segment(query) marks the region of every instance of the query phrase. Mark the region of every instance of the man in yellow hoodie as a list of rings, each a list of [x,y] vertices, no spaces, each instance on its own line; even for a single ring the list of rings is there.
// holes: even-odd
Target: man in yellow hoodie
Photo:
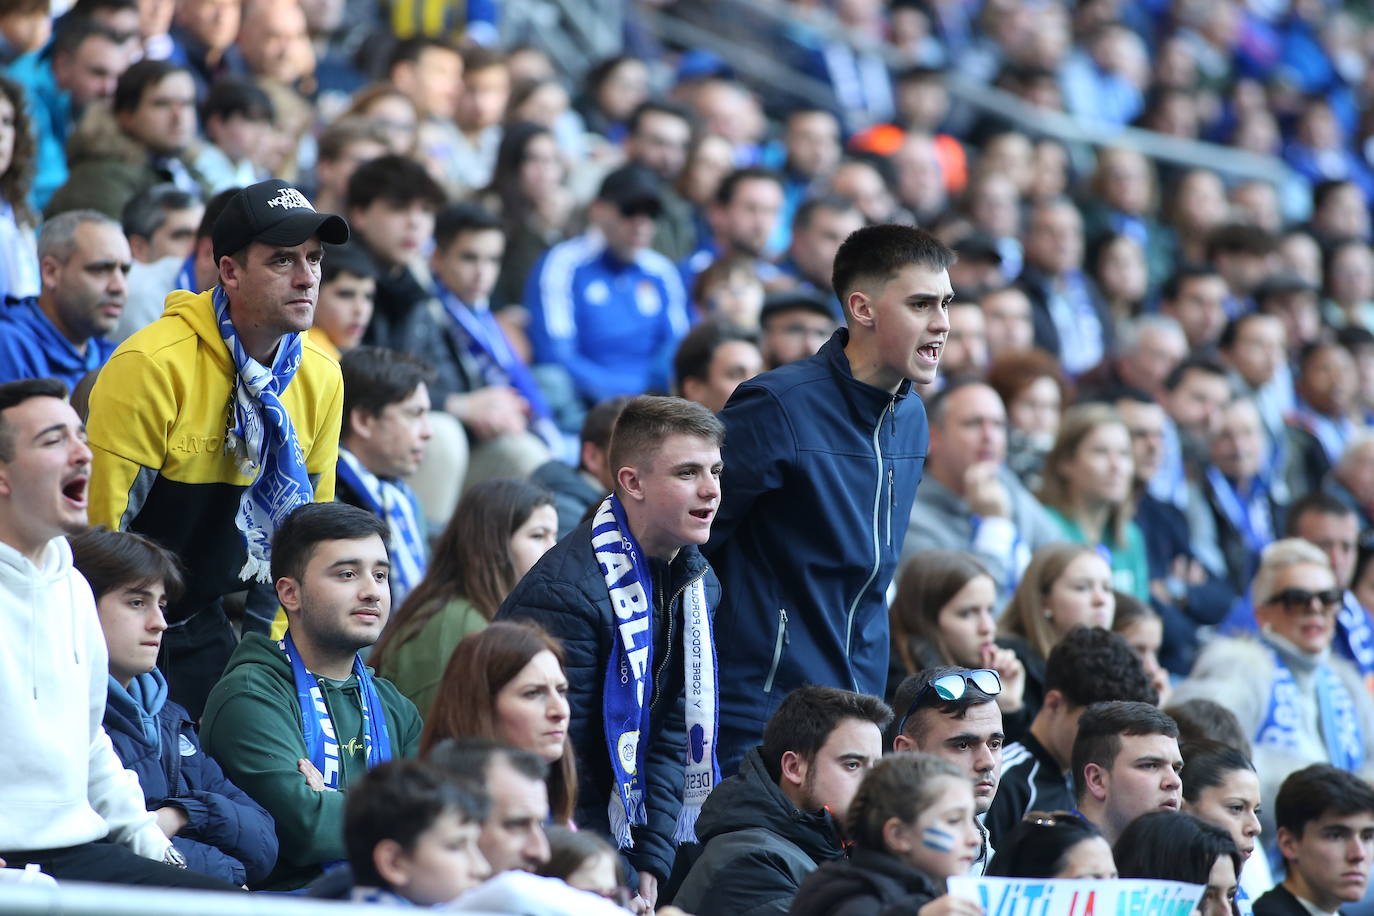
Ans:
[[[124,341],[101,372],[91,394],[88,427],[93,459],[90,508],[91,523],[146,534],[175,552],[187,569],[188,592],[167,615],[175,622],[164,638],[160,662],[173,698],[197,718],[237,641],[224,609],[224,596],[247,592],[242,630],[267,633],[277,604],[269,576],[271,536],[278,522],[301,503],[333,500],[343,388],[338,364],[307,338],[318,294],[323,244],[346,242],[349,228],[341,217],[316,212],[305,197],[282,181],[273,179],[242,189],[228,204],[211,231],[220,282],[208,292],[173,291],[162,317]]]

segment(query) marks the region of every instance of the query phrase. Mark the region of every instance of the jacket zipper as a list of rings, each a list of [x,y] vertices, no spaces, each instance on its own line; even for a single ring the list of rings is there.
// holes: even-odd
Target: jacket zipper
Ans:
[[[891,413],[895,427],[895,396],[889,402],[888,409],[879,418],[872,435],[872,441],[877,468],[875,492],[872,514],[872,533],[873,565],[868,577],[854,597],[848,609],[846,617],[846,629],[845,652],[847,662],[852,654],[852,638],[854,618],[859,604],[865,592],[876,579],[881,565],[881,549],[880,516],[883,498],[883,470],[884,462],[880,441],[881,430],[886,414]],[[861,692],[851,664],[850,672],[851,689],[857,692]]]
[[[779,608],[778,632],[775,642],[775,646],[771,666],[762,690],[766,694],[771,693],[780,663],[784,647],[789,642],[788,631],[788,617],[785,609]]]
[[[894,493],[895,489],[894,478],[894,468],[889,464],[887,473],[888,483],[887,526],[887,547],[892,548],[892,523],[894,507]]]
[[[699,575],[685,583],[676,591],[666,606],[668,621],[668,635],[667,635],[665,656],[659,664],[655,674],[653,689],[653,694],[650,705],[650,714],[654,710],[661,693],[660,687],[661,679],[671,652],[671,645],[673,634],[673,615],[671,611],[672,606],[688,587],[689,587],[705,576],[704,569]]]

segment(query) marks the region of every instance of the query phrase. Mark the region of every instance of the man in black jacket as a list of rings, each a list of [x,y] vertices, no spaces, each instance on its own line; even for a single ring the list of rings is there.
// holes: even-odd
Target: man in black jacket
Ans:
[[[609,835],[621,847],[638,876],[638,911],[654,908],[658,884],[671,874],[676,842],[694,839],[695,814],[716,780],[716,665],[709,617],[719,603],[719,582],[697,547],[707,540],[720,498],[722,423],[704,407],[678,398],[641,396],[629,401],[617,421],[609,449],[615,489],[595,513],[541,558],[501,606],[497,619],[534,619],[563,643],[571,709],[570,739],[579,761],[578,805],[574,815],[579,828]]]
[[[1357,903],[1363,898],[1374,856],[1374,787],[1350,773],[1325,764],[1315,764],[1291,774],[1281,786],[1275,802],[1278,847],[1284,859],[1286,874],[1282,883],[1254,901],[1255,916],[1310,916],[1315,912],[1337,914],[1341,905]]]
[[[1094,703],[1121,700],[1155,703],[1159,699],[1140,662],[1122,637],[1101,628],[1078,627],[1066,634],[1053,649],[1046,665],[1045,696],[1043,704],[1020,741],[1003,748],[1001,779],[984,823],[994,848],[1009,839],[1025,814],[1031,811],[1069,810],[1075,806],[1070,766],[1073,745],[1081,712]]]
[[[892,719],[891,709],[874,697],[834,688],[806,686],[793,691],[770,718],[761,745],[746,752],[739,774],[724,781],[709,797],[698,823],[698,836],[705,846],[673,902],[687,912],[730,916],[786,914],[803,878],[821,864],[844,854],[840,830],[855,790],[882,753],[882,731]]]

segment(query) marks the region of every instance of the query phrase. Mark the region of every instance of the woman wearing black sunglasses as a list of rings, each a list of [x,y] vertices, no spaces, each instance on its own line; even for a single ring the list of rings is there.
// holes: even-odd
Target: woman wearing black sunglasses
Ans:
[[[1354,666],[1331,652],[1331,644],[1344,597],[1324,552],[1306,541],[1292,538],[1274,542],[1264,550],[1250,590],[1259,637],[1214,638],[1200,655],[1189,678],[1176,688],[1172,702],[1206,697],[1232,710],[1245,734],[1252,736],[1254,762],[1266,811],[1260,816],[1265,834],[1273,836],[1274,825],[1267,813],[1284,777],[1306,764],[1322,761],[1356,773],[1374,762],[1374,702]]]

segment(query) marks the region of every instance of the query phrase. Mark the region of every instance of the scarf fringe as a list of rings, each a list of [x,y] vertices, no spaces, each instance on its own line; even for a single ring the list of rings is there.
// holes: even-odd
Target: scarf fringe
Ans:
[[[673,836],[673,842],[678,845],[687,844],[693,844],[697,842],[696,823],[701,810],[701,805],[684,804],[680,810]]]
[[[630,849],[634,847],[630,821],[627,815],[626,808],[618,792],[613,792],[608,805],[608,812],[611,834],[616,843],[618,849]],[[635,807],[636,823],[643,824],[646,819],[642,798],[638,793],[633,793],[629,802]]]
[[[256,581],[260,583],[272,583],[271,575],[270,562],[262,558],[253,555],[251,550],[245,563],[238,576],[243,581]]]

